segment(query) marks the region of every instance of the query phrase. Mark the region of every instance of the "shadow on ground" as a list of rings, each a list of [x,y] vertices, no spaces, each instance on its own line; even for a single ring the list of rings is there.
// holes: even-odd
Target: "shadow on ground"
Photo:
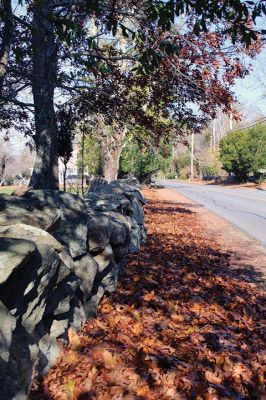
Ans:
[[[121,278],[117,292],[104,299],[99,308],[98,317],[86,324],[81,334],[82,350],[76,353],[66,348],[61,361],[32,393],[31,399],[65,399],[71,387],[73,399],[84,400],[131,399],[144,400],[175,399],[220,400],[263,399],[263,357],[264,341],[262,325],[264,299],[256,284],[263,278],[251,265],[245,264],[236,269],[231,267],[231,259],[237,255],[223,253],[212,239],[204,237],[195,214],[182,206],[169,202],[150,201],[146,211],[149,232],[147,242],[138,255],[132,257]]]

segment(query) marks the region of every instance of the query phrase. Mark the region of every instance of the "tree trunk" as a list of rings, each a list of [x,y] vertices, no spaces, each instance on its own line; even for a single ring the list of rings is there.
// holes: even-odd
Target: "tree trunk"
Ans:
[[[63,177],[63,189],[65,193],[66,190],[66,183],[67,167],[67,162],[63,162],[64,166]]]
[[[12,11],[11,0],[3,0],[3,11],[4,15],[3,20],[4,24],[2,40],[0,51],[0,95],[2,91],[2,88],[9,58],[10,51],[13,35],[13,16]]]
[[[84,194],[84,156],[85,138],[85,120],[84,123],[82,127],[81,147],[81,191],[82,197]]]
[[[104,178],[108,181],[116,180],[118,175],[119,165],[120,156],[122,151],[122,146],[120,147],[108,152],[107,157],[105,157],[104,164],[103,173],[104,171]]]
[[[104,143],[102,140],[102,150],[104,157],[103,174],[105,179],[108,181],[116,180],[118,175],[120,158],[124,143],[126,132],[126,128],[123,129],[112,126],[113,127],[107,127],[108,132],[105,136]]]
[[[32,176],[29,184],[35,189],[59,189],[57,138],[55,114],[54,109],[54,92],[57,69],[57,46],[52,23],[49,19],[49,12],[50,0],[43,2],[36,2],[33,11],[32,41],[33,59],[33,77],[32,82],[35,111],[35,133],[36,159]]]
[[[6,166],[8,159],[6,155],[5,154],[1,157],[0,162],[0,180],[3,181],[4,179],[5,174]]]

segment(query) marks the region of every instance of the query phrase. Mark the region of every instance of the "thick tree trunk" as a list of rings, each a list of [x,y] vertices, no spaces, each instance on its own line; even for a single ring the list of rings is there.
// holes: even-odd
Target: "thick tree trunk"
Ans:
[[[116,180],[118,175],[119,165],[120,156],[122,151],[122,146],[114,149],[106,154],[103,171],[104,173],[104,178],[108,181]]]
[[[4,16],[3,18],[4,24],[2,36],[2,41],[0,51],[0,95],[1,95],[3,83],[7,68],[12,41],[13,35],[13,16],[12,11],[11,0],[3,0],[3,6],[2,4]]]
[[[115,127],[108,127],[109,132],[105,135],[105,139],[102,143],[102,149],[104,157],[103,174],[105,179],[108,181],[116,180],[118,175],[120,158],[123,147],[126,134],[126,128],[123,129]]]
[[[35,3],[32,32],[33,66],[33,78],[32,82],[35,112],[35,127],[36,131],[35,135],[36,155],[36,159],[33,173],[29,185],[36,189],[59,189],[58,168],[58,160],[57,141],[56,124],[54,108],[54,91],[57,68],[57,46],[52,24],[47,17],[49,13],[49,1]]]

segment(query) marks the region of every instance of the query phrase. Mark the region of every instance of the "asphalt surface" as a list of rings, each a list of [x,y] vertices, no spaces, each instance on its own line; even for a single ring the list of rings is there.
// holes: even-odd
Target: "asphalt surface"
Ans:
[[[169,180],[165,180],[163,181],[158,181],[157,184],[162,184],[167,188],[172,189],[214,212],[218,215],[228,220],[250,236],[258,240],[263,244],[266,245],[266,191],[262,191],[255,189],[230,189],[217,186],[181,183],[179,183]]]

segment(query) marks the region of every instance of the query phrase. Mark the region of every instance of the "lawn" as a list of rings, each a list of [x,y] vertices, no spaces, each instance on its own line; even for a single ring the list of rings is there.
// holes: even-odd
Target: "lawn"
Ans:
[[[11,194],[15,189],[15,187],[13,186],[0,186],[0,194]]]

